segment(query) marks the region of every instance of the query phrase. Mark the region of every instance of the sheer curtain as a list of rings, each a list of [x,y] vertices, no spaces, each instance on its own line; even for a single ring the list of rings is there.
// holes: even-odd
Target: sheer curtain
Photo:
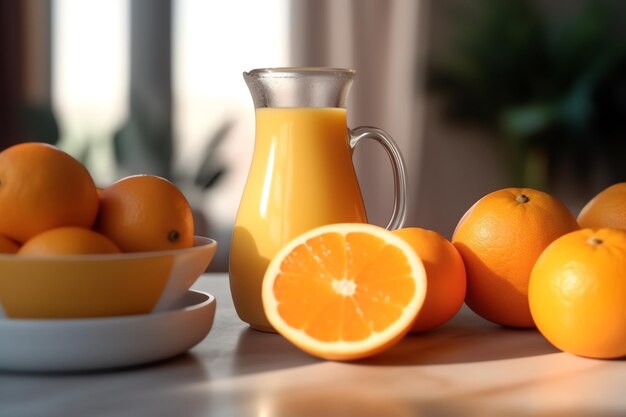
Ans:
[[[321,0],[317,1],[293,0],[291,12],[291,58],[294,65],[311,66],[350,67],[358,72],[349,98],[348,119],[350,126],[371,125],[384,129],[391,134],[402,151],[408,170],[408,205],[406,225],[417,225],[416,208],[419,179],[419,163],[421,152],[422,110],[418,79],[423,61],[421,45],[423,2],[411,0]],[[386,154],[375,144],[363,143],[355,153],[355,163],[370,222],[381,225],[386,225],[393,206],[393,192],[391,170]]]

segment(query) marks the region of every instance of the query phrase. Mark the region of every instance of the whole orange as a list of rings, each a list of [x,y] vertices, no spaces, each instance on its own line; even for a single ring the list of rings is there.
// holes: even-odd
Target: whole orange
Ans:
[[[1,235],[0,236],[0,253],[16,253],[18,250],[20,246],[12,240]]]
[[[194,236],[194,229],[192,209],[184,195],[173,183],[161,177],[150,175],[138,175],[123,178],[100,192],[100,208],[96,222],[95,229],[111,239],[123,252],[135,252],[187,248],[193,246]]]
[[[23,244],[17,253],[20,255],[63,255],[86,254],[100,254],[121,253],[120,249],[109,239],[103,235],[90,229],[75,227],[62,227],[60,228],[51,229],[35,236]]]
[[[393,231],[393,233],[403,238],[415,251],[422,261],[426,272],[427,286],[424,304],[412,325],[411,332],[421,332],[431,330],[443,324],[452,318],[459,310],[463,304],[466,292],[466,273],[462,258],[455,247],[445,238],[435,231],[419,228],[405,228]]]
[[[96,217],[98,206],[98,196],[93,180],[86,168],[77,160],[68,154],[53,146],[41,143],[32,142],[15,145],[0,152],[0,234],[22,243],[43,231],[58,227],[67,226],[91,227]]]
[[[486,319],[499,324],[516,327],[532,327],[534,323],[528,305],[528,281],[535,262],[543,250],[555,239],[578,228],[577,221],[564,204],[547,193],[527,188],[507,188],[490,193],[479,200],[466,212],[459,222],[453,234],[452,241],[464,260],[467,276],[467,286],[466,303],[474,312]]]
[[[554,345],[561,350],[582,356],[597,358],[614,358],[626,356],[626,278],[624,274],[626,270],[626,231],[615,229],[584,229],[567,234],[556,240],[541,254],[532,271],[529,286],[529,300],[531,312],[539,331]]]
[[[613,228],[626,229],[626,182],[622,182],[613,185],[605,189],[592,198],[583,208],[578,215],[578,222],[581,228],[598,228],[609,227]]]

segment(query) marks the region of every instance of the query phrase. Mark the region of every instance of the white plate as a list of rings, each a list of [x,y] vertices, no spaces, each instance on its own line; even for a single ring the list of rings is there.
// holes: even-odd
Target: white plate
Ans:
[[[212,327],[216,305],[214,295],[189,290],[176,306],[169,310],[150,314],[104,318],[84,319],[50,320],[0,319],[0,370],[47,372],[97,370],[138,365],[168,358],[183,353],[197,344],[206,337]]]

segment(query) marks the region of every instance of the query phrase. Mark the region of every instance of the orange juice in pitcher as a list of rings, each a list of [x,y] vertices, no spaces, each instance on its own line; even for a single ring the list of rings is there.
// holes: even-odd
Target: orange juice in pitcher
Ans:
[[[367,127],[348,130],[346,120],[345,99],[355,71],[324,68],[277,68],[254,70],[244,75],[255,104],[256,128],[253,158],[237,216],[231,245],[229,273],[231,291],[236,310],[240,318],[257,330],[272,331],[263,311],[261,296],[261,283],[269,262],[282,246],[298,235],[320,225],[344,222],[368,222],[352,160],[353,149],[362,139],[371,138],[380,142],[390,155],[395,176],[396,199],[389,229],[402,227],[405,210],[405,172],[401,154],[389,136],[379,129]]]

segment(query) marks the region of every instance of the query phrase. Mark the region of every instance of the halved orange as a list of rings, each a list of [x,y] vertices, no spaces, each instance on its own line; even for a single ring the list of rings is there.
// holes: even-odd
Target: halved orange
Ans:
[[[409,330],[424,302],[426,287],[426,274],[421,260],[408,243],[388,230],[368,224],[346,223],[318,227],[297,237],[280,250],[270,263],[263,280],[262,299],[265,313],[275,330],[301,349],[317,357],[334,360],[354,360],[379,353],[400,340]]]

